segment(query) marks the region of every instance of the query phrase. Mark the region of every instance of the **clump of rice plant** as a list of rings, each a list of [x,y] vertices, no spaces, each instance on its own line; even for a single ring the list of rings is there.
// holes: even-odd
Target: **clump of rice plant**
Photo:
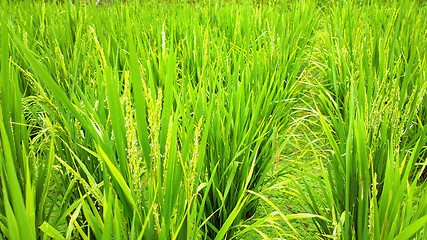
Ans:
[[[322,38],[325,53],[321,73],[324,77],[324,82],[319,82],[319,97],[311,109],[318,114],[323,130],[327,137],[330,149],[324,152],[326,159],[318,159],[322,179],[318,179],[322,188],[318,194],[309,188],[309,197],[303,197],[314,213],[324,216],[329,216],[330,223],[319,218],[315,220],[321,234],[338,239],[405,239],[413,235],[418,237],[422,236],[425,220],[425,199],[417,197],[424,195],[424,188],[416,188],[422,172],[415,172],[414,166],[425,161],[422,156],[426,142],[426,126],[422,119],[423,102],[426,97],[425,64],[425,53],[416,49],[426,48],[418,31],[409,30],[418,25],[425,32],[425,26],[418,22],[425,10],[414,3],[404,2],[383,4],[379,3],[359,6],[351,3],[344,3],[331,8],[331,16],[327,24],[327,34]]]

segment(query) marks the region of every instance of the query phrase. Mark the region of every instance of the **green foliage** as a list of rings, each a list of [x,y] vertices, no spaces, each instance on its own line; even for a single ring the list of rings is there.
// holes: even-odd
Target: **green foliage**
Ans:
[[[29,172],[31,176],[19,175],[16,184],[27,177],[28,191],[14,192],[17,197],[26,197],[26,201],[11,199],[21,205],[12,209],[28,212],[30,220],[16,217],[17,225],[12,222],[3,222],[2,232],[7,236],[15,236],[15,226],[31,226],[35,235],[21,238],[28,239],[51,237],[69,239],[74,237],[104,239],[160,239],[231,238],[240,231],[238,227],[257,207],[259,194],[272,179],[273,162],[284,146],[290,111],[301,87],[298,82],[306,66],[307,47],[316,17],[314,5],[298,5],[290,11],[283,12],[270,6],[263,9],[234,3],[182,5],[178,3],[147,3],[127,2],[101,8],[93,5],[38,3],[28,6],[10,4],[3,7],[15,16],[13,23],[3,16],[3,46],[10,46],[11,53],[2,53],[4,66],[13,66],[11,71],[2,66],[3,74],[13,73],[14,99],[8,96],[10,84],[3,83],[4,119],[9,119],[8,104],[18,103],[20,119],[11,118],[15,125],[7,122],[2,133],[9,141],[15,137],[16,148],[21,160],[10,167],[20,174]],[[289,23],[302,19],[311,19],[296,26]],[[8,146],[6,141],[2,146],[8,160]],[[11,212],[6,201],[3,214]],[[258,19],[252,23],[248,21],[251,15]],[[35,14],[29,19],[27,13],[33,10]],[[2,76],[3,82],[11,78]],[[30,219],[34,213],[36,221]]]
[[[422,40],[422,35],[427,32],[426,26],[419,21],[426,12],[426,8],[419,8],[419,4],[404,1],[386,4],[378,3],[360,6],[350,2],[337,5],[330,8],[330,18],[325,21],[328,31],[321,39],[327,54],[318,59],[319,70],[324,77],[318,86],[319,98],[311,108],[317,113],[331,149],[322,153],[329,159],[326,164],[319,159],[321,175],[321,196],[311,192],[306,200],[314,213],[328,217],[334,222],[332,226],[320,218],[316,221],[320,230],[324,235],[339,239],[400,239],[404,232],[410,236],[415,233],[424,232],[425,214],[426,203],[423,198],[425,181],[421,178],[422,170],[414,170],[414,166],[418,164],[425,165],[426,132],[425,107],[427,80],[424,73],[426,68],[425,52],[420,50],[426,48],[426,42]],[[420,187],[416,187],[417,182],[422,182]],[[423,233],[416,235],[422,239]],[[419,223],[409,226],[410,222]],[[409,227],[414,231],[409,234]]]
[[[425,238],[426,222],[425,178],[427,86],[426,70],[426,7],[411,1],[356,3],[349,1],[318,3],[311,1],[237,1],[145,1],[114,2],[107,4],[58,3],[41,1],[25,4],[4,2],[1,8],[0,157],[0,238],[12,239],[237,239],[252,231],[267,239],[261,228],[268,226],[277,230],[274,238],[304,238],[292,225],[293,219],[314,220],[320,237],[343,239],[388,239]],[[319,182],[319,191],[312,190],[305,179],[295,186],[294,196],[298,196],[309,205],[308,213],[285,215],[266,195],[267,189],[284,184],[279,177],[296,170],[292,168],[274,171],[274,165],[290,142],[296,128],[307,116],[298,119],[302,102],[306,103],[327,138],[326,145],[322,135],[309,140],[319,166],[320,177],[301,172],[306,177]],[[260,218],[253,218],[260,201],[275,210]]]

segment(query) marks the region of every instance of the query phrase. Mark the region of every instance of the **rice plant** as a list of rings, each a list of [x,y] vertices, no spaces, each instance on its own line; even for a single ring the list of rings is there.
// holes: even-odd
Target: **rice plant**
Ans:
[[[416,3],[405,2],[377,3],[361,7],[351,2],[347,2],[331,7],[326,26],[327,33],[322,38],[326,54],[317,63],[325,81],[318,84],[319,99],[311,107],[318,116],[330,147],[324,152],[327,162],[319,159],[321,192],[317,193],[311,191],[308,197],[303,197],[314,213],[329,217],[332,225],[320,218],[316,219],[318,227],[323,236],[329,236],[338,239],[405,239],[418,232],[417,238],[423,239],[425,219],[424,182],[421,177],[422,171],[414,171],[414,164],[424,164],[425,158],[422,153],[425,149],[426,135],[423,108],[423,102],[426,96],[425,61],[425,51],[418,51],[425,48],[425,41],[418,41],[420,31],[408,30],[420,26],[422,32],[426,32],[425,26],[417,21],[426,9],[419,9]],[[421,181],[423,182],[419,188],[415,186]]]
[[[358,3],[347,1],[324,3],[309,1],[135,1],[102,2],[64,1],[1,2],[0,157],[0,238],[8,239],[245,239],[250,231],[262,238],[307,238],[292,225],[295,218],[315,222],[320,238],[353,239],[425,239],[426,210],[425,188],[426,124],[426,26],[423,22],[427,7],[417,2],[401,1]],[[298,119],[303,103],[322,127],[324,136],[306,134],[317,160],[320,177],[301,171],[303,185],[308,178],[319,180],[319,192],[297,184],[293,193],[308,205],[307,212],[288,215],[267,197],[272,186],[285,185],[282,178],[298,170],[290,163],[281,169],[275,169],[283,159],[284,150],[291,145],[296,125],[305,123],[305,117]],[[270,206],[274,211],[262,215],[258,209],[261,204]]]

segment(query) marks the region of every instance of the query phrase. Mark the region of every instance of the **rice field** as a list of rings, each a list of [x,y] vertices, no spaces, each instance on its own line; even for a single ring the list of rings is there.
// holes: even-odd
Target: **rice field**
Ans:
[[[427,239],[427,3],[409,0],[265,1],[256,0],[216,1],[136,1],[1,1],[0,160],[0,239],[101,239],[344,239]]]

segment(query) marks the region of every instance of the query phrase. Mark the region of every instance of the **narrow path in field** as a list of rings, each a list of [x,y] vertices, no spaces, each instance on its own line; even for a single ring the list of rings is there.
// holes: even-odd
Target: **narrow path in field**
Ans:
[[[298,197],[295,188],[296,183],[305,191],[305,186],[301,184],[303,175],[300,172],[305,172],[320,177],[320,173],[318,169],[317,161],[314,155],[313,145],[309,143],[310,141],[318,145],[322,142],[323,136],[322,130],[319,126],[314,116],[307,116],[311,113],[301,104],[298,104],[302,106],[295,108],[296,117],[303,118],[297,126],[294,126],[295,131],[289,142],[281,154],[279,161],[279,171],[284,171],[283,175],[279,177],[277,186],[264,193],[272,203],[276,205],[281,212],[286,215],[302,213],[308,213],[309,211],[306,204]],[[299,239],[316,239],[317,230],[312,219],[303,219],[299,220],[291,220],[292,225],[300,234]],[[253,219],[261,218],[275,211],[268,203],[262,202],[258,208],[256,214]],[[274,238],[278,235],[276,230],[272,226],[258,229],[269,237]],[[277,221],[288,234],[295,235],[292,229],[287,225],[285,221]],[[316,192],[319,183],[306,177],[305,180]],[[242,239],[264,239],[254,231]]]
[[[318,27],[315,31],[311,44],[312,51],[309,55],[309,65],[305,79],[308,83],[302,96],[292,112],[294,133],[289,142],[280,155],[278,163],[279,172],[284,171],[283,175],[279,177],[277,187],[273,189],[269,189],[265,194],[272,203],[276,205],[281,212],[286,215],[302,213],[311,213],[307,205],[299,196],[295,187],[296,183],[306,193],[306,185],[302,183],[304,176],[300,173],[308,173],[321,179],[316,156],[322,161],[327,161],[319,151],[327,148],[326,142],[326,137],[318,120],[311,110],[315,103],[316,95],[316,84],[315,79],[321,79],[321,74],[319,68],[317,57],[322,55],[322,39],[326,33],[326,28],[324,22],[320,21]],[[298,232],[299,236],[297,236],[285,221],[279,221],[280,226],[286,231],[285,234],[295,235],[297,239],[319,239],[316,227],[312,219],[295,219],[290,221],[292,225]],[[258,208],[256,214],[253,219],[261,218],[275,211],[269,204],[262,202]],[[268,238],[277,238],[278,234],[277,230],[271,227],[259,228]],[[305,177],[308,186],[312,187],[314,191],[318,190],[319,182],[310,178]],[[242,239],[264,239],[261,235],[253,231]],[[293,239],[289,235],[286,239]]]

